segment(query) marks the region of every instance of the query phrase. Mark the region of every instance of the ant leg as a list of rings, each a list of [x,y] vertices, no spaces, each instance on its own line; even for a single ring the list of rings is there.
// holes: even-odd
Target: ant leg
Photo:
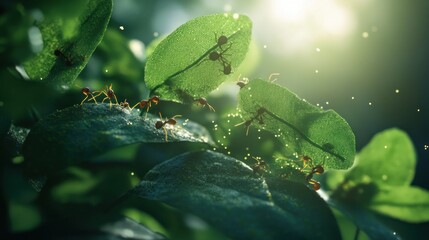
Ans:
[[[114,105],[119,105],[117,98],[115,94],[113,94],[114,98],[115,98],[116,104]]]
[[[165,141],[168,142],[168,133],[165,127],[166,126],[163,126],[163,130],[165,134]]]
[[[84,98],[80,104],[80,105],[84,105],[83,104],[88,97],[88,96],[87,94],[85,98]]]
[[[98,103],[96,99],[92,93],[90,93],[91,97],[91,99],[87,101],[90,101],[92,100],[96,103],[94,104],[98,104]]]
[[[131,109],[132,110],[140,104],[140,102],[138,102],[138,103],[134,105]]]

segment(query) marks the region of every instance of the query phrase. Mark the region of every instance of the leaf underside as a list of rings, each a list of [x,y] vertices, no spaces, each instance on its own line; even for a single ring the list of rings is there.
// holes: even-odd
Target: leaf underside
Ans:
[[[83,105],[76,105],[59,111],[38,122],[31,130],[24,144],[24,155],[27,168],[35,173],[50,173],[66,166],[83,162],[114,148],[135,143],[159,143],[166,142],[164,128],[156,129],[155,124],[158,118],[150,114],[146,118],[140,116],[136,110],[131,111],[115,104],[110,109],[109,104],[85,104]],[[175,126],[168,125],[164,126],[168,134],[168,142],[179,142],[177,141],[208,143],[215,145],[206,129],[199,125],[189,121],[185,123],[179,119]]]

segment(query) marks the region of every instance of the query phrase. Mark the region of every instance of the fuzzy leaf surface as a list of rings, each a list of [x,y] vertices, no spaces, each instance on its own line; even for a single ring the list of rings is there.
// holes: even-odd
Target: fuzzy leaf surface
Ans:
[[[315,164],[323,164],[324,168],[343,169],[347,169],[353,164],[355,153],[355,137],[348,123],[338,114],[332,110],[323,110],[308,103],[287,89],[276,84],[258,79],[251,81],[239,91],[239,106],[243,114],[244,120],[249,120],[257,116],[258,110],[263,109],[264,113],[252,121],[252,125],[260,125],[260,127],[275,134],[289,152],[295,153],[299,156],[307,156],[311,157]]]
[[[152,90],[152,93],[160,96],[165,99],[179,102],[196,100],[194,99],[205,96],[217,88],[220,84],[226,80],[229,75],[224,73],[224,63],[219,60],[209,60],[210,53],[215,52],[222,53],[222,57],[231,65],[232,73],[238,67],[243,60],[248,50],[251,34],[252,22],[246,15],[220,14],[214,14],[196,18],[182,25],[158,44],[154,51],[148,58],[145,70],[145,79],[147,87]],[[227,43],[219,45],[217,40],[221,36],[227,36]]]

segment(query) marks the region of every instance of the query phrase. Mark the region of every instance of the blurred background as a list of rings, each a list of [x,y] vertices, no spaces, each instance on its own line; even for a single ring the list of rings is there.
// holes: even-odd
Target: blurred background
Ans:
[[[270,0],[261,1],[251,0],[217,0],[143,1],[130,0],[126,1],[114,1],[114,10],[110,26],[123,29],[122,33],[129,38],[139,40],[146,46],[157,37],[166,35],[185,22],[195,17],[212,13],[227,12],[247,14],[253,20],[253,44],[246,60],[230,81],[236,81],[239,75],[250,79],[259,78],[267,79],[272,73],[278,73],[276,82],[286,87],[308,101],[325,109],[334,109],[349,122],[356,135],[358,150],[370,141],[372,136],[378,132],[391,127],[397,127],[406,131],[413,139],[419,159],[416,171],[415,183],[428,189],[427,172],[429,168],[429,48],[428,44],[429,40],[429,2],[424,0],[404,1],[377,0],[379,1],[361,0],[342,1],[338,0],[302,0],[298,1]],[[231,96],[235,96],[237,92],[231,92]]]
[[[14,124],[20,127],[30,128],[36,121],[33,112],[28,113],[28,106],[34,107],[42,117],[78,103],[83,99],[80,91],[83,86],[100,89],[112,81],[120,102],[126,97],[133,104],[142,99],[145,57],[153,50],[154,44],[182,24],[196,17],[213,13],[231,12],[248,15],[253,22],[253,41],[247,56],[239,69],[235,69],[229,80],[209,96],[209,101],[216,109],[216,114],[197,106],[160,102],[151,112],[161,111],[165,117],[180,114],[207,127],[217,140],[221,139],[226,149],[216,149],[242,160],[244,156],[273,157],[273,149],[283,148],[269,134],[250,128],[252,136],[246,137],[242,127],[234,128],[234,124],[225,123],[224,119],[237,105],[236,97],[239,90],[235,83],[240,79],[270,78],[320,108],[336,110],[351,125],[356,137],[358,152],[377,133],[388,128],[396,127],[408,132],[419,155],[414,184],[429,190],[429,126],[429,45],[429,2],[424,0],[405,1],[395,0],[259,0],[175,0],[114,0],[113,14],[104,37],[73,86],[60,93],[37,87],[36,81],[16,82],[1,79],[0,95],[8,93],[13,101],[0,102],[0,107],[12,104]],[[125,215],[167,236],[174,236],[178,239],[219,239],[223,235],[208,227],[201,219],[160,203],[139,199],[132,199],[102,219],[93,208],[105,203],[106,199],[115,198],[138,183],[147,171],[160,162],[186,151],[203,147],[184,144],[172,144],[167,148],[165,144],[137,144],[108,152],[86,166],[73,166],[52,177],[41,193],[34,192],[20,172],[21,157],[16,157],[5,163],[4,178],[12,231],[23,232],[20,239],[29,239],[25,232],[35,229],[41,233],[72,226],[85,229],[115,217]],[[39,16],[72,12],[71,5],[81,9],[87,1],[81,0],[62,7],[56,6],[71,1],[58,1],[44,0],[44,4],[25,1],[28,12],[36,20]],[[20,26],[5,29],[4,34],[20,33],[27,42],[28,28],[34,22],[15,22]],[[422,225],[398,223],[397,225],[416,235],[415,226],[423,233],[427,228]],[[12,39],[13,46],[9,49],[22,51],[21,62],[31,51]],[[17,62],[2,56],[0,65],[13,65]],[[0,13],[15,1],[10,0],[0,3]],[[235,132],[224,141],[225,136],[229,127]],[[255,135],[266,139],[259,142]],[[255,164],[249,157],[247,164]],[[355,226],[351,224],[350,231],[354,232]]]

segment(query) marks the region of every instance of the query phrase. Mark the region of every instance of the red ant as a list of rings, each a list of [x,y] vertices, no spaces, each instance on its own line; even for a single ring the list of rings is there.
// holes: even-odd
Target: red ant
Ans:
[[[146,116],[153,103],[157,105],[159,103],[160,99],[158,96],[152,96],[152,97],[146,100],[142,100],[133,106],[131,109],[132,111],[135,107],[139,106],[142,109],[146,107]],[[141,115],[143,113],[142,111]]]
[[[258,173],[260,174],[267,171],[268,170],[266,170],[268,166],[267,165],[265,161],[259,158],[251,157],[257,161],[257,162],[252,168],[252,169],[254,173]]]
[[[59,58],[62,58],[66,65],[69,66],[73,65],[73,63],[72,59],[68,56],[65,55],[61,50],[57,49],[54,50],[54,55]]]
[[[93,101],[97,104],[98,104],[95,97],[94,96],[91,92],[89,88],[87,87],[85,87],[81,89],[82,94],[86,95],[85,96],[85,97],[80,104],[80,105],[84,105],[82,104],[87,100],[90,95],[91,97],[88,101],[94,100]]]
[[[266,109],[262,107],[258,109],[256,113],[252,118],[241,123],[235,125],[235,126],[239,126],[243,124],[245,125],[246,129],[246,136],[248,135],[249,129],[254,120],[258,120],[259,125],[260,124],[264,124],[262,117],[262,114],[265,113]]]
[[[310,172],[306,175],[306,181],[314,187],[312,188],[316,191],[320,189],[320,183],[315,180],[312,179],[314,174],[320,174],[324,173],[324,167],[323,169],[322,165],[317,165],[313,167],[311,162],[312,160],[311,158],[307,156],[304,156],[301,158],[303,162],[303,169],[307,167],[308,166],[312,167],[311,168]]]
[[[158,129],[162,128],[165,134],[165,141],[168,142],[168,133],[166,128],[165,125],[168,124],[172,126],[176,125],[177,121],[175,118],[177,117],[181,117],[181,115],[176,115],[172,117],[165,120],[163,120],[161,113],[159,113],[160,117],[160,121],[159,119],[155,124],[155,128]],[[171,134],[174,135],[172,131],[170,129]]]
[[[124,108],[126,108],[131,111],[133,110],[130,108],[130,105],[127,101],[127,99],[125,99],[124,102],[121,102],[120,105],[121,106]]]
[[[102,101],[103,104],[105,100],[108,99],[110,103],[110,109],[112,106],[112,98],[114,98],[116,102],[115,106],[119,104],[116,96],[112,87],[112,84],[110,84],[110,86],[104,90],[93,92],[95,93],[99,93],[94,97],[97,97],[103,94],[106,96]]]
[[[207,106],[209,109],[210,110],[214,112],[215,112],[215,110],[208,102],[206,98],[202,97],[200,98],[199,98],[196,100],[198,104],[202,106],[203,107]]]

